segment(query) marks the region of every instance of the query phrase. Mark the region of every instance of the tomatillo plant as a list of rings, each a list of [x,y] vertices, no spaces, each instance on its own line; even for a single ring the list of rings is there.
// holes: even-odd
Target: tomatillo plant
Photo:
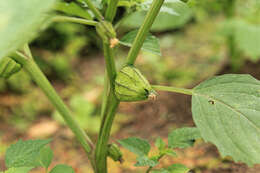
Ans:
[[[193,118],[197,127],[176,129],[169,134],[168,145],[159,137],[154,141],[159,153],[149,156],[151,145],[145,140],[134,137],[118,140],[118,143],[137,155],[137,162],[134,166],[147,166],[147,173],[152,172],[168,173],[173,172],[186,173],[190,170],[183,165],[176,163],[166,168],[156,169],[155,166],[159,164],[160,159],[166,155],[176,156],[174,148],[184,148],[192,146],[197,138],[201,138],[216,145],[222,156],[232,156],[234,160],[244,162],[250,165],[260,163],[260,118],[259,113],[260,81],[248,75],[238,75],[230,74],[211,78],[192,89],[179,88],[168,86],[150,85],[148,81],[135,66],[135,62],[140,51],[143,47],[148,48],[143,44],[149,42],[152,46],[157,45],[157,39],[148,32],[159,13],[166,12],[172,15],[179,15],[174,10],[167,7],[167,3],[179,3],[186,4],[177,0],[171,1],[164,0],[142,1],[145,5],[136,7],[147,12],[142,24],[138,31],[127,34],[129,38],[124,38],[125,44],[117,39],[114,21],[119,6],[128,6],[127,1],[115,0],[103,0],[98,9],[91,0],[76,0],[71,2],[48,0],[43,1],[13,0],[0,1],[0,14],[7,15],[8,21],[0,17],[0,35],[1,39],[0,48],[0,76],[7,78],[23,68],[42,90],[60,114],[86,152],[95,173],[107,173],[107,157],[111,157],[115,161],[123,162],[124,157],[116,144],[109,144],[110,132],[117,109],[121,101],[129,102],[146,100],[150,98],[155,99],[158,91],[164,91],[192,95],[192,108]],[[49,20],[55,22],[71,22],[94,27],[102,40],[104,56],[106,64],[106,73],[104,87],[104,94],[101,114],[102,120],[98,137],[97,143],[93,142],[87,134],[74,119],[70,110],[63,101],[35,62],[28,44],[42,24]],[[9,171],[20,171],[27,172],[33,168],[39,166],[45,167],[47,172],[53,155],[50,149],[44,147],[51,141],[47,140],[19,141],[8,149],[6,155],[6,165]],[[123,68],[117,69],[115,65],[115,47],[120,43],[131,46]],[[71,167],[64,165],[58,165],[52,169],[50,173],[63,172],[74,172]],[[64,16],[48,14],[50,9],[64,13]],[[125,10],[130,13],[134,12],[132,8]],[[139,1],[133,5],[141,5]],[[18,5],[20,10],[15,9]],[[19,20],[21,15],[23,20]],[[120,27],[120,23],[115,26]]]

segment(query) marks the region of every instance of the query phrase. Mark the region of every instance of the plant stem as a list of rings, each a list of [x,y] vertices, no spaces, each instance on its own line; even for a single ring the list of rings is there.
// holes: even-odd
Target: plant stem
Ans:
[[[107,173],[107,149],[110,133],[115,115],[119,104],[119,102],[115,96],[114,93],[113,89],[111,88],[109,92],[108,100],[107,100],[105,113],[102,120],[101,125],[100,131],[97,144],[96,147],[96,158],[97,172],[95,173]]]
[[[150,29],[156,17],[157,16],[164,1],[165,0],[153,0],[149,11],[144,20],[144,22],[139,30],[137,35],[134,41],[127,58],[127,64],[129,65],[133,65],[142,46],[145,40],[146,36]]]
[[[100,128],[99,135],[96,147],[95,155],[97,168],[97,172],[95,173],[107,173],[107,148],[110,134],[113,122],[119,103],[119,102],[114,94],[114,82],[116,75],[116,69],[115,64],[114,51],[110,46],[109,44],[103,41],[104,57],[105,57],[106,65],[106,70],[104,84],[104,93],[102,106],[102,110],[101,114],[102,120]],[[106,20],[112,22],[116,12],[117,2],[113,2],[119,0],[113,0],[115,1],[111,1],[110,5],[108,8],[109,14],[107,11],[106,14]]]
[[[84,131],[84,130],[80,128],[78,124],[73,117],[72,114],[68,108],[56,92],[48,80],[31,57],[20,53],[15,54],[17,55],[11,57],[14,59],[23,66],[23,67],[29,74],[32,78],[38,85],[39,86],[50,101],[58,111],[74,134],[86,152],[91,163],[94,169],[95,169],[94,155],[93,150],[94,152],[94,146],[91,140]],[[24,51],[28,53],[28,49],[26,50]]]
[[[80,2],[85,2],[88,6],[89,9],[93,12],[95,16],[99,21],[103,21],[104,19],[104,18],[101,13],[94,5],[91,1],[92,0],[77,0]]]
[[[179,93],[188,95],[192,95],[193,94],[193,90],[191,89],[187,89],[174,87],[164,86],[156,85],[152,85],[152,88],[156,90],[165,91]]]
[[[80,18],[65,16],[56,16],[52,18],[52,21],[57,22],[71,22],[81,24],[93,26],[97,26],[96,25],[98,22],[92,20],[88,20]]]
[[[116,14],[117,9],[117,5],[119,1],[120,0],[114,0],[110,1],[108,8],[107,8],[105,16],[106,20],[112,22]]]

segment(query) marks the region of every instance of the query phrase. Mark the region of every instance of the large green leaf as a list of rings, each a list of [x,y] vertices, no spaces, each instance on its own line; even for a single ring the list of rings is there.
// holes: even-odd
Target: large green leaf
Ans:
[[[181,27],[185,24],[190,20],[192,16],[192,12],[186,4],[182,2],[178,1],[167,1],[169,2],[165,2],[162,8],[163,9],[159,14],[154,22],[154,23],[151,29],[153,31],[162,31],[169,30]],[[147,12],[148,11],[137,11],[128,16],[122,23],[123,28],[124,27],[131,28],[136,28],[140,27],[142,23]],[[174,11],[174,12],[179,15],[173,15],[170,11]]]
[[[124,147],[134,153],[138,155],[139,156],[144,156],[148,155],[148,154],[150,150],[150,144],[145,140],[139,138],[133,137],[129,137],[131,138],[121,139],[123,140],[118,140],[119,143]]]
[[[146,38],[142,47],[142,50],[144,50],[161,56],[161,53],[159,41],[156,37],[149,33],[148,34]],[[132,47],[132,45],[137,35],[138,31],[139,30],[135,30],[128,33],[120,40],[120,44],[127,46]]]
[[[40,27],[45,18],[46,15],[42,15],[49,9],[50,9],[54,2],[54,0],[0,0],[0,39],[1,37],[0,46],[0,58],[4,57],[9,53],[15,50],[27,42],[35,36],[36,32]]]
[[[39,165],[47,169],[50,165],[52,161],[53,157],[53,152],[49,146],[46,146],[48,147],[44,147],[42,150],[41,148],[38,159],[39,161]]]
[[[211,78],[194,88],[194,92],[192,98],[192,111],[194,120],[201,133],[202,137],[207,141],[209,141],[215,144],[223,156],[229,156],[233,157],[235,161],[241,161],[250,165],[260,163],[260,88],[260,81],[257,80],[249,75],[238,75],[230,74]]]
[[[44,146],[50,142],[50,140],[29,140],[25,141],[19,140],[17,143],[13,144],[7,149],[5,159],[6,166],[9,168],[16,167],[34,167],[38,166],[39,163],[37,161],[41,150]]]

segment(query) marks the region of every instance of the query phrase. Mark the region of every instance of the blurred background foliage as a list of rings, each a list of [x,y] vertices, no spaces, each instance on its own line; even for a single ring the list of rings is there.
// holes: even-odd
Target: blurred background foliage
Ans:
[[[228,67],[234,72],[238,71],[246,62],[250,61],[254,63],[258,62],[260,55],[260,0],[182,0],[185,2],[166,2],[163,10],[157,18],[151,30],[152,34],[159,38],[162,56],[152,54],[145,51],[141,52],[136,64],[147,77],[152,84],[160,84],[186,87],[190,87]],[[104,73],[104,64],[101,41],[95,33],[95,28],[69,23],[52,23],[49,28],[40,34],[38,38],[30,44],[36,61],[74,113],[75,117],[83,128],[95,136],[99,129]],[[47,119],[55,118],[55,127],[61,128],[64,124],[52,106],[26,73],[23,70],[7,79],[0,79],[0,120],[2,128],[9,126],[16,131],[16,135],[22,135],[36,124]],[[140,27],[150,1],[140,0],[120,0],[115,23],[119,38],[121,38],[129,31]],[[126,113],[119,112],[112,132],[117,133],[122,126],[134,118]],[[118,65],[119,69],[127,55],[128,48],[121,45],[116,48]],[[35,137],[47,136],[52,134],[38,132]],[[0,143],[0,156],[5,150],[5,144]],[[6,135],[5,130],[0,129],[0,139]],[[100,8],[104,3],[96,0],[96,5]],[[180,15],[170,15],[173,9]],[[75,2],[65,0],[69,3]],[[139,114],[132,112],[129,114]]]

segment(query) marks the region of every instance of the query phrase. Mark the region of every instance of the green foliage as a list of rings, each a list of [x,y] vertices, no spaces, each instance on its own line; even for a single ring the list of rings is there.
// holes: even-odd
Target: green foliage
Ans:
[[[77,16],[87,19],[91,20],[92,18],[92,17],[86,10],[82,8],[77,4],[73,2],[68,3],[66,2],[57,2],[55,6],[55,10],[65,13],[69,15]]]
[[[189,169],[185,166],[181,164],[174,164],[170,166],[169,167],[160,169],[161,170],[155,170],[151,172],[153,173],[188,173],[189,171]]]
[[[8,168],[17,167],[35,167],[38,165],[37,160],[37,159],[39,156],[41,149],[51,141],[49,140],[32,140],[24,141],[20,140],[15,144],[13,144],[7,149],[6,154],[5,161],[6,165]]]
[[[240,49],[254,61],[259,59],[260,55],[260,51],[258,46],[260,43],[260,26],[252,24],[249,23],[242,20],[234,19],[230,20],[229,20],[223,23],[221,33],[222,33],[227,36],[233,36],[236,44],[238,47]]]
[[[85,98],[81,95],[75,95],[70,99],[69,104],[70,106],[75,115],[75,117],[74,117],[82,128],[87,129],[89,132],[94,134],[98,132],[100,123],[100,117],[94,115],[95,107],[95,105],[87,100],[87,98]],[[65,124],[64,120],[61,117],[58,112],[59,111],[55,111],[53,114],[53,117],[60,122],[60,123]]]
[[[155,54],[161,56],[161,53],[159,41],[156,37],[149,33],[146,38],[142,47],[142,50],[150,52]],[[139,30],[134,30],[130,32],[123,36],[120,41],[120,44],[127,46],[132,47],[133,42],[137,35],[138,31]]]
[[[47,169],[50,165],[52,161],[53,157],[53,152],[50,147],[46,146],[48,147],[44,147],[40,152],[39,157],[39,162],[41,166]]]
[[[20,167],[16,168],[10,168],[3,173],[29,173],[29,171],[33,168],[31,167]]]
[[[141,156],[137,158],[137,163],[133,166],[140,167],[147,166],[152,167],[156,166],[158,163],[158,161],[154,159],[151,159],[146,156]]]
[[[147,156],[150,150],[150,144],[145,140],[139,138],[133,137],[129,137],[131,138],[121,139],[123,140],[118,140],[118,141],[122,146],[126,148],[130,151],[138,155],[139,156]]]
[[[192,16],[192,12],[191,11],[186,4],[180,1],[170,1],[164,3],[163,8],[167,9],[169,10],[168,11],[173,11],[179,15],[174,14],[173,16],[172,12],[164,12],[167,10],[161,11],[157,17],[151,29],[153,31],[164,31],[182,27],[185,24],[190,20]],[[131,28],[139,28],[144,19],[146,13],[145,9],[141,9],[140,11],[137,11],[131,14],[123,20],[122,25],[122,27]]]
[[[196,128],[186,128],[188,127],[184,128],[177,129],[171,132],[168,137],[168,143],[170,148],[185,148],[193,146],[195,139],[201,138],[201,136],[199,130]]]
[[[115,162],[116,161],[122,162],[123,161],[122,159],[122,155],[123,157],[121,150],[120,152],[120,148],[117,146],[119,145],[117,145],[113,143],[114,144],[109,144],[108,147],[108,157],[112,158]]]
[[[49,172],[52,173],[75,173],[75,172],[72,167],[65,165],[59,164],[61,165],[57,165]]]
[[[0,22],[0,36],[1,40],[0,45],[0,58],[7,56],[10,52],[14,51],[21,46],[32,39],[35,35],[35,31],[39,30],[40,27],[44,20],[46,15],[42,15],[53,6],[54,0],[46,0],[42,1],[34,0],[29,1],[27,0],[18,0],[20,1],[12,0],[6,1],[0,1],[0,15],[1,13]],[[22,16],[21,14],[22,11]]]
[[[259,112],[260,82],[249,75],[239,75],[230,74],[212,78],[202,83],[194,88],[192,99],[192,108],[193,118],[201,133],[204,140],[214,143],[218,148],[223,156],[232,156],[235,161],[241,161],[250,165],[260,163],[260,159],[259,155],[260,151],[260,147],[259,143],[260,137],[259,133],[260,121]]]

